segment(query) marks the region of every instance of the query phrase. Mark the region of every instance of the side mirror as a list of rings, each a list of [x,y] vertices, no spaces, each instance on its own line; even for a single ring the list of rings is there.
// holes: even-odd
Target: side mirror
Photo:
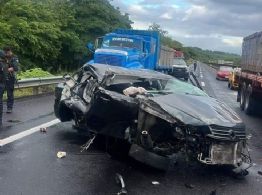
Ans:
[[[89,51],[93,53],[94,53],[95,48],[94,47],[94,46],[90,41],[86,46]]]

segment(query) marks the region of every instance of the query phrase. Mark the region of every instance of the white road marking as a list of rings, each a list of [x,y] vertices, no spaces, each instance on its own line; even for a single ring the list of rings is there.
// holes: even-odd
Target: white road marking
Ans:
[[[203,76],[204,75],[200,74],[200,78],[203,78]]]
[[[4,146],[5,145],[13,142],[17,140],[21,139],[34,133],[40,131],[40,128],[46,128],[56,124],[60,122],[60,120],[56,119],[51,121],[40,125],[24,131],[19,133],[6,138],[0,140],[0,147]]]
[[[201,82],[201,86],[204,87],[205,87],[205,84],[202,80]]]

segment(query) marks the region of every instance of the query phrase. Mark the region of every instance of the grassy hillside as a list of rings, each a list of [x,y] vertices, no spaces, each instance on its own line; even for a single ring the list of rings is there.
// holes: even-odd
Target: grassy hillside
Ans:
[[[240,65],[240,55],[229,53],[218,51],[204,50],[200,48],[194,47],[182,47],[181,50],[184,51],[185,57],[187,60],[192,59],[201,61],[207,63],[218,60],[233,61],[234,63],[234,65]]]

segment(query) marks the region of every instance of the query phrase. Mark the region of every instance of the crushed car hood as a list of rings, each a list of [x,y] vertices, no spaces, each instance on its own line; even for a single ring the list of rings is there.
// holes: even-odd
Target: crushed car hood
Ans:
[[[170,115],[171,115],[178,120],[188,125],[210,125],[229,126],[233,127],[238,123],[242,123],[241,119],[237,115],[234,111],[233,111],[227,106],[221,102],[213,98],[206,96],[199,96],[184,94],[168,94],[170,95],[158,96],[148,99],[159,106]]]

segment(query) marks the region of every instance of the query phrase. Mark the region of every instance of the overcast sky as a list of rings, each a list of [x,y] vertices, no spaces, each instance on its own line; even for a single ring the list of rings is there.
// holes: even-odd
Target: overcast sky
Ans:
[[[147,29],[149,25],[154,22],[160,24],[162,28],[168,31],[170,36],[184,44],[184,46],[196,46],[205,49],[224,51],[234,53],[241,54],[241,46],[243,37],[258,31],[262,31],[261,20],[262,22],[262,14],[261,10],[262,6],[262,0],[112,0],[111,4],[119,8],[124,13],[130,13],[130,19],[134,22],[133,27],[135,29]]]

